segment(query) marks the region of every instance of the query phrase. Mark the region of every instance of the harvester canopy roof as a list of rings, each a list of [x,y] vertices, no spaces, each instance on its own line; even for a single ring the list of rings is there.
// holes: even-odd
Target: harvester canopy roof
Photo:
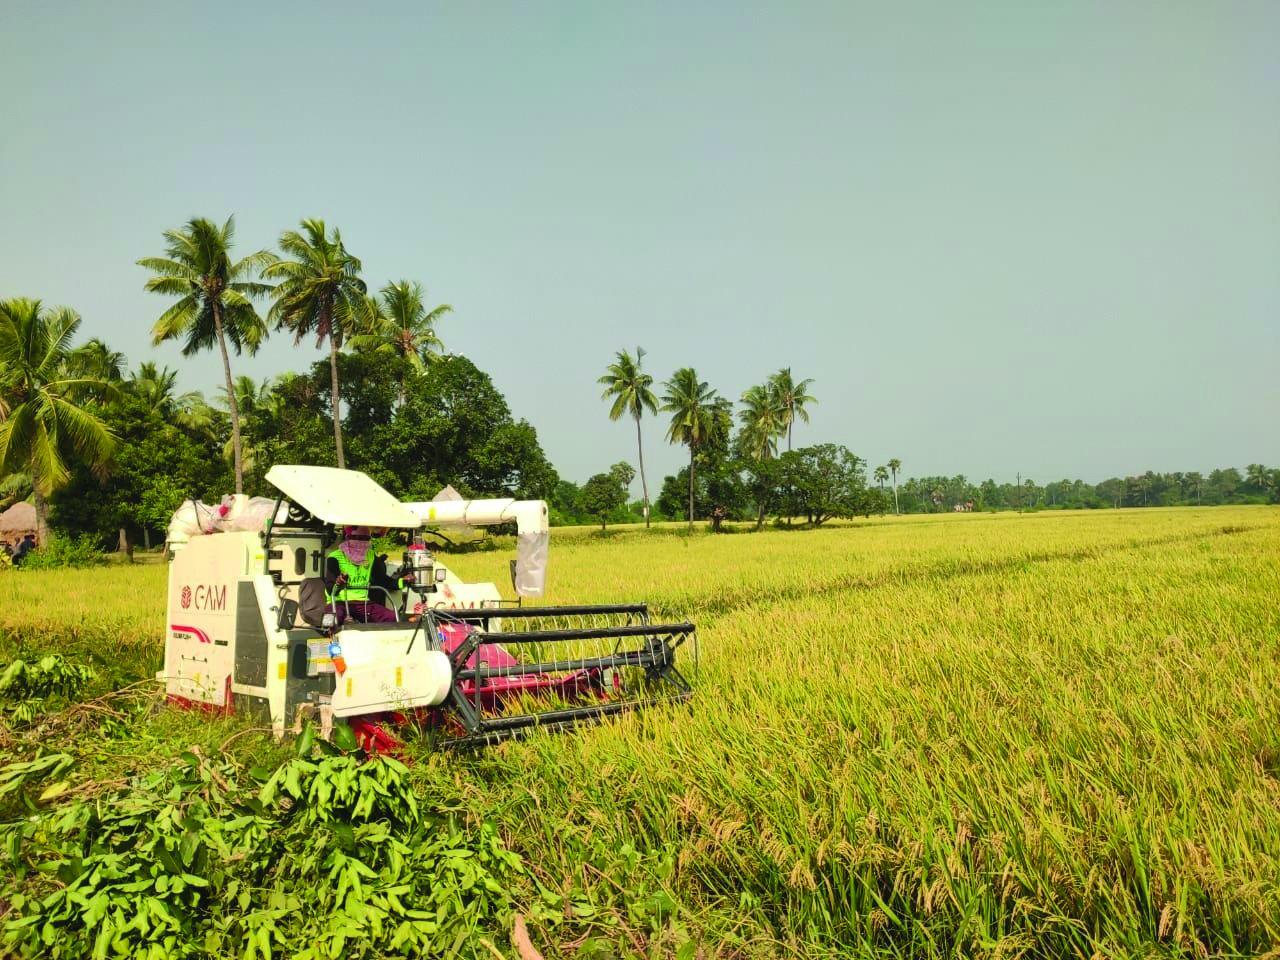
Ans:
[[[363,472],[326,467],[299,465],[274,465],[265,478],[293,502],[303,507],[317,518],[327,523],[392,528],[417,528],[421,523],[419,517]]]

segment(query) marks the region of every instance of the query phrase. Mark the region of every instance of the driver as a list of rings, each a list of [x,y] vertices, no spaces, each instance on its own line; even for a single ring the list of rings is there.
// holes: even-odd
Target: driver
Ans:
[[[412,575],[395,579],[386,574],[386,555],[376,557],[369,551],[370,529],[366,526],[346,526],[344,530],[344,539],[327,555],[325,573],[326,601],[332,605],[336,604],[346,618],[358,622],[385,623],[397,621],[395,613],[386,606],[381,599],[370,600],[370,587],[382,588],[374,591],[375,597],[387,597],[382,591],[393,591],[412,581]]]

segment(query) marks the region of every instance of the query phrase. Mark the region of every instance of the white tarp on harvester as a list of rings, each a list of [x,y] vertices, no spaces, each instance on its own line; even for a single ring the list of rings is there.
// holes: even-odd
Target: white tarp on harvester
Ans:
[[[549,542],[549,531],[536,531],[517,534],[517,560],[513,579],[516,592],[519,596],[539,597],[543,595],[546,577]]]

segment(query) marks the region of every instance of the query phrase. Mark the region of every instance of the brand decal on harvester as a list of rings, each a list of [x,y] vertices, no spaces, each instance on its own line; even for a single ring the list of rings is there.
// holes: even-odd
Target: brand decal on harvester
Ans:
[[[210,585],[200,584],[193,589],[189,586],[183,586],[180,595],[181,606],[185,609],[193,607],[198,610],[215,610],[219,611],[226,610],[227,585]]]
[[[173,624],[171,627],[172,635],[175,640],[195,640],[201,643],[208,643],[212,642],[216,645],[223,646],[228,645],[226,640],[211,641],[209,634],[197,627],[185,625]]]

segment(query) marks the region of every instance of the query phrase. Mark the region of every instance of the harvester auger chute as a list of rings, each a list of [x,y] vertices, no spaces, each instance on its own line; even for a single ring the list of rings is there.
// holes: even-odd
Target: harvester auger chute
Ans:
[[[544,501],[485,500],[402,503],[361,472],[316,467],[276,466],[266,476],[283,494],[274,500],[232,497],[215,511],[194,503],[179,511],[170,527],[170,566],[165,666],[160,675],[170,700],[224,712],[266,715],[278,735],[314,715],[325,732],[345,723],[370,750],[395,750],[409,730],[420,729],[440,748],[467,748],[522,736],[532,729],[563,729],[641,707],[687,700],[693,690],[675,662],[696,664],[696,631],[691,623],[654,624],[646,604],[558,607],[521,606],[522,600],[543,595],[549,534]],[[392,576],[396,590],[369,587],[369,598],[382,605],[382,622],[356,622],[326,570],[335,557],[335,528],[453,529],[512,522],[517,526],[517,558],[512,565],[513,606],[491,583],[465,583],[417,537]]]

